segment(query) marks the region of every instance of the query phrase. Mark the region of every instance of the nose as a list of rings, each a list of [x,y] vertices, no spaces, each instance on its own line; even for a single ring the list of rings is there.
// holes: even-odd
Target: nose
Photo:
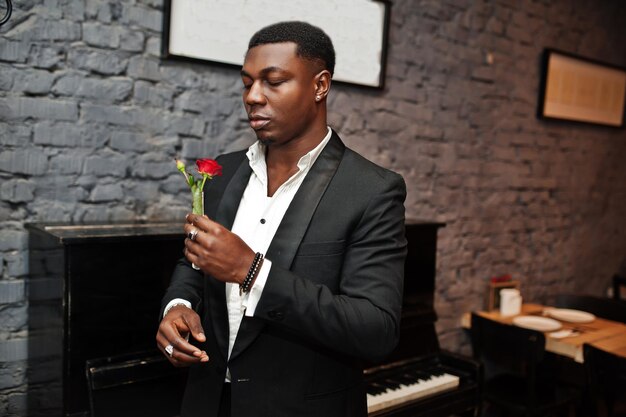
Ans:
[[[246,104],[251,105],[265,104],[265,95],[263,89],[262,82],[255,81],[250,87],[246,93],[244,100]]]

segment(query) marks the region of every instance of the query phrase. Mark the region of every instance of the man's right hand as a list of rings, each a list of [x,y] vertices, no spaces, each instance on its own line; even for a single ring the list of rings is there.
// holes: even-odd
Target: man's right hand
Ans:
[[[188,342],[187,339],[190,334],[198,342],[205,342],[206,338],[203,331],[199,315],[193,310],[183,305],[176,305],[170,309],[161,322],[156,336],[157,346],[174,366],[181,367],[187,366],[201,362],[208,362],[209,358],[206,352],[199,349]],[[169,344],[173,347],[171,356],[165,349]]]

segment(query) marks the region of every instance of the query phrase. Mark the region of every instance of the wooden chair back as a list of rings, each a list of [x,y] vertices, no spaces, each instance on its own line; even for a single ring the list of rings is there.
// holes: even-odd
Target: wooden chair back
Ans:
[[[589,295],[567,294],[560,294],[556,296],[552,305],[556,307],[574,309],[585,311],[593,314],[599,317],[615,321],[626,323],[626,303],[605,297],[600,297]]]
[[[537,381],[537,368],[544,358],[545,352],[545,336],[540,332],[511,325],[504,324],[482,317],[476,314],[472,314],[471,337],[474,358],[482,362],[485,368],[485,374],[487,378],[496,374],[509,374],[526,381],[525,393],[521,393],[529,402],[529,407],[534,406]]]
[[[607,417],[620,416],[626,414],[626,357],[619,356],[602,350],[586,343],[583,347],[585,372],[587,380],[587,385],[591,402],[591,410],[594,416],[599,417]]]

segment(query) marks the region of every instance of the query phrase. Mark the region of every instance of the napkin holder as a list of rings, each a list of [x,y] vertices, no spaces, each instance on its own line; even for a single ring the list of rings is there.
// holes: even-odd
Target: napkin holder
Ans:
[[[504,317],[508,316],[512,316],[520,314],[521,310],[522,302],[522,298],[519,289],[513,288],[507,288],[500,290],[500,315]]]

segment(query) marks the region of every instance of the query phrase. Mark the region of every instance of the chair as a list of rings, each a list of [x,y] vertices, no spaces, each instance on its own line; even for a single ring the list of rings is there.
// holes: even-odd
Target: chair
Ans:
[[[598,297],[589,295],[559,294],[551,305],[561,308],[577,309],[591,313],[599,317],[619,322],[626,323],[626,303],[605,297]]]
[[[587,385],[591,402],[591,415],[597,417],[626,416],[626,357],[619,356],[602,350],[588,344],[583,345],[584,363],[587,381]]]
[[[622,287],[626,288],[626,277],[617,274],[613,276],[612,284],[613,290],[613,299],[615,300],[624,302],[626,300],[621,297],[621,291]]]
[[[474,358],[482,362],[485,370],[482,387],[483,401],[512,414],[527,416],[542,416],[561,411],[567,413],[574,400],[573,392],[569,388],[556,384],[554,372],[545,359],[545,336],[541,332],[499,323],[472,313],[471,338]]]

